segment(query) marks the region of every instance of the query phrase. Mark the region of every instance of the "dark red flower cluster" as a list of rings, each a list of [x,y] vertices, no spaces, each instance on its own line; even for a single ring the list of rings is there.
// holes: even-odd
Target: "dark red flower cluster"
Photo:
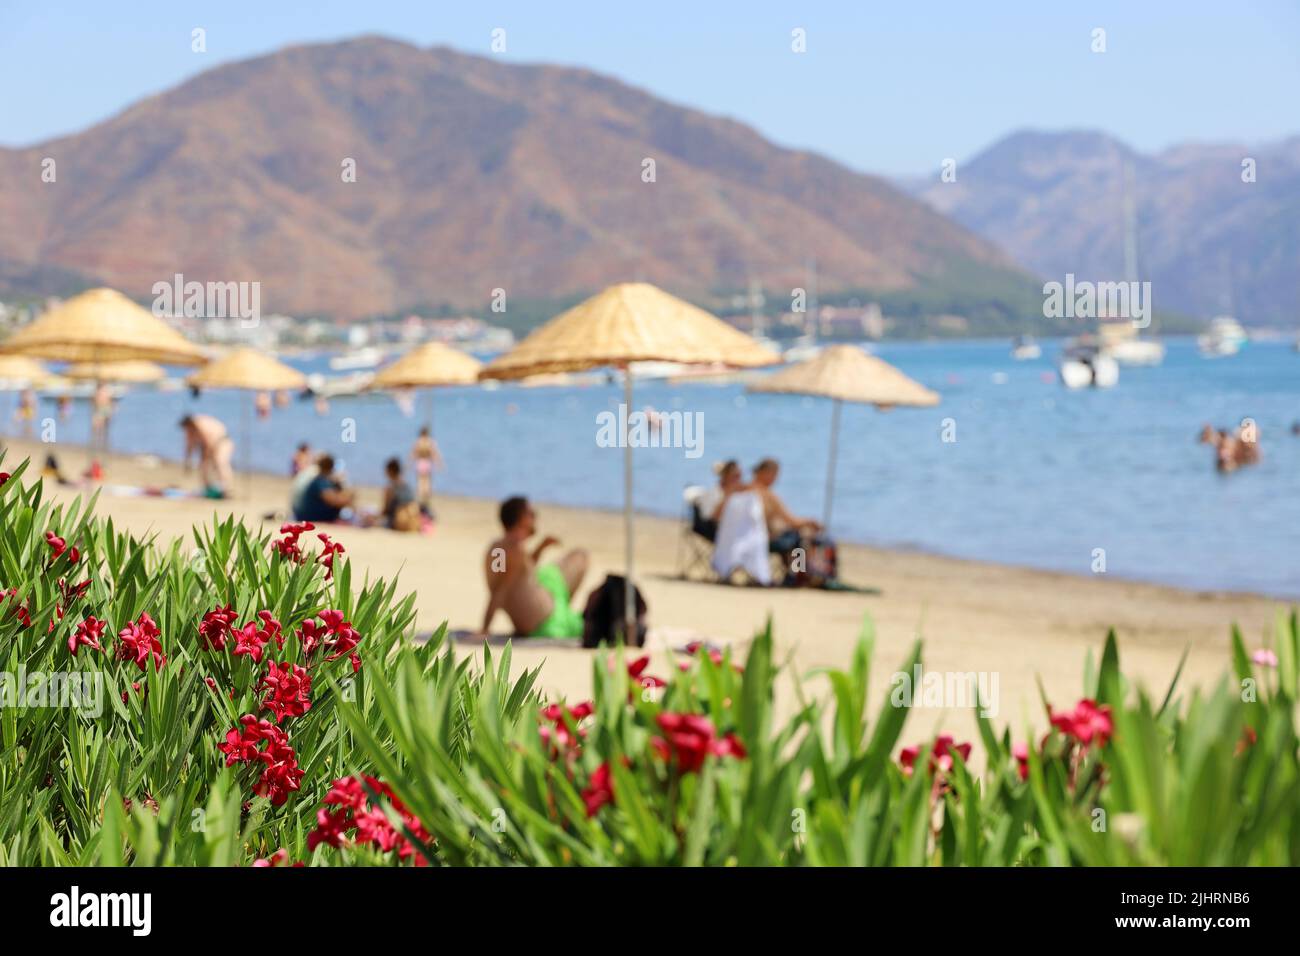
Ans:
[[[0,472],[0,489],[11,479],[11,474],[6,472]]]
[[[927,773],[941,775],[950,771],[954,764],[953,753],[959,753],[963,762],[968,761],[971,750],[971,743],[955,744],[952,736],[942,735],[936,737],[930,750],[927,766]],[[921,752],[918,746],[904,747],[900,753],[899,760],[905,775],[911,776]]]
[[[666,682],[658,677],[643,674],[651,659],[646,655],[628,663],[627,670],[629,677],[643,688],[661,688],[666,686]]]
[[[92,615],[83,620],[75,629],[68,639],[68,651],[75,656],[78,647],[85,646],[102,652],[103,648],[100,643],[107,622],[98,619]]]
[[[549,749],[549,755],[552,760],[558,759],[562,753],[568,760],[579,755],[582,740],[587,732],[578,727],[578,723],[595,712],[592,702],[586,701],[567,709],[559,704],[549,704],[541,710],[540,715],[544,722],[539,728],[539,733],[543,742]]]
[[[221,651],[225,649],[227,640],[233,638],[234,626],[237,616],[230,606],[217,606],[205,614],[198,628],[202,649]]]
[[[70,564],[77,564],[80,560],[80,553],[76,547],[69,548],[64,538],[58,536],[52,531],[47,531],[44,538],[52,551],[51,564],[66,553]]]
[[[315,529],[315,525],[308,521],[298,523],[286,523],[281,526],[280,532],[284,537],[273,542],[272,547],[273,551],[283,557],[296,563],[302,563],[304,555],[299,544],[299,536]]]
[[[743,759],[748,755],[746,749],[733,732],[719,739],[712,723],[708,718],[695,714],[666,712],[658,715],[656,721],[666,736],[651,738],[651,745],[663,760],[674,762],[680,773],[692,773],[700,770],[707,756],[711,754],[721,756],[728,755]]]
[[[602,806],[614,803],[615,796],[612,784],[612,777],[609,762],[603,762],[591,775],[588,785],[581,792],[588,817],[594,817]]]
[[[256,616],[257,620],[249,622],[232,632],[235,642],[232,654],[236,656],[248,656],[256,663],[261,663],[266,645],[271,641],[275,641],[277,649],[283,649],[284,639],[280,622],[275,619],[269,610],[260,610]]]
[[[318,627],[314,620],[305,621],[297,633],[305,653],[309,656],[320,647],[326,648],[329,652],[325,657],[325,661],[332,661],[346,655],[350,658],[354,673],[361,668],[361,657],[354,651],[361,639],[360,635],[344,617],[343,612],[338,610],[324,610],[319,615],[324,627]]]
[[[323,542],[323,549],[318,559],[319,563],[326,568],[325,581],[331,581],[333,576],[333,561],[336,554],[344,554],[345,550],[342,544],[331,540],[330,536],[324,533],[320,533],[316,536]]]
[[[1027,744],[1021,743],[1013,746],[1012,750],[1012,754],[1017,764],[1017,771],[1019,778],[1023,781],[1027,781],[1029,774],[1029,752]]]
[[[300,717],[310,709],[311,677],[305,668],[289,662],[282,662],[278,664],[271,663],[258,688],[269,691],[262,703],[265,708],[271,710],[277,723],[287,717]]]
[[[336,848],[342,847],[350,833],[354,845],[372,845],[385,854],[396,849],[399,859],[412,859],[417,867],[427,862],[411,841],[391,823],[380,805],[372,799],[366,785],[385,800],[400,817],[406,829],[419,841],[427,845],[433,840],[421,823],[406,807],[387,784],[372,776],[361,778],[353,776],[336,779],[317,814],[317,826],[308,836],[307,844],[310,852],[323,843]]]
[[[18,601],[18,590],[15,586],[5,591],[0,591],[0,603],[5,603],[9,605],[6,615],[11,615],[19,620],[22,629],[31,628],[30,610],[27,601]]]
[[[165,664],[167,659],[161,649],[159,629],[147,612],[142,612],[137,621],[128,624],[118,632],[119,642],[116,656],[122,660],[133,660],[142,672],[147,670],[146,663],[152,655],[155,669],[161,669]]]
[[[225,743],[219,745],[219,750],[226,755],[226,767],[240,763],[261,763],[264,768],[253,788],[255,794],[268,798],[275,807],[285,804],[290,792],[297,791],[305,772],[298,767],[295,753],[284,731],[268,721],[249,714],[240,718],[241,727],[233,728],[227,733]],[[265,748],[258,749],[264,742]]]
[[[1085,749],[1095,742],[1100,747],[1104,747],[1114,732],[1110,706],[1099,706],[1093,699],[1082,699],[1077,703],[1073,712],[1051,713],[1050,718],[1052,726],[1061,731],[1066,737],[1076,741]]]

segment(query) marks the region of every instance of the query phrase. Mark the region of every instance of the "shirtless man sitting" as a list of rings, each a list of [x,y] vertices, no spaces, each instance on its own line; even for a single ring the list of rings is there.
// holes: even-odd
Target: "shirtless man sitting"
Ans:
[[[497,610],[504,610],[510,618],[518,636],[565,638],[581,638],[584,628],[583,615],[572,607],[572,600],[588,567],[588,554],[582,549],[569,550],[558,562],[539,565],[538,561],[545,549],[560,542],[548,535],[530,552],[524,546],[536,530],[536,514],[525,497],[512,497],[502,503],[499,511],[504,534],[490,545],[483,561],[489,597],[481,632],[487,635]]]

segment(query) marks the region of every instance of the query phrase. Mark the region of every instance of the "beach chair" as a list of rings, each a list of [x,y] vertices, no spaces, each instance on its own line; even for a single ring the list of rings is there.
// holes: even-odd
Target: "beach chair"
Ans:
[[[713,580],[717,577],[711,566],[713,547],[712,537],[716,530],[700,513],[699,504],[700,498],[706,490],[703,486],[694,485],[683,489],[683,517],[679,540],[677,567],[679,578],[686,580]]]

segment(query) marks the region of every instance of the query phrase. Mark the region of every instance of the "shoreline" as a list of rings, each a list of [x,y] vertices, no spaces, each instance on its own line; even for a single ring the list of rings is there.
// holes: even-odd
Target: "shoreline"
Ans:
[[[873,541],[835,536],[837,547],[875,552],[882,555],[913,556],[963,564],[975,567],[987,566],[1081,581],[1111,581],[1163,589],[1195,597],[1250,600],[1254,599],[1289,604],[1300,604],[1300,595],[1230,588],[1201,588],[1184,586],[1164,581],[1109,572],[1102,575],[969,556],[909,543]],[[622,508],[597,505],[574,505],[549,499],[540,495],[528,494],[530,501],[548,508],[578,513],[586,512],[622,518]],[[137,461],[154,458],[165,468],[181,468],[179,458],[152,453],[114,450],[108,453],[107,458],[114,461]],[[435,486],[435,502],[448,501],[496,507],[500,502],[497,498],[438,491]],[[678,529],[682,522],[681,515],[634,508],[636,521],[665,522]],[[235,461],[235,493],[223,501],[234,506],[242,500],[242,485],[245,473]],[[14,438],[0,433],[0,446],[48,447],[34,440]],[[371,500],[378,500],[382,491],[381,486],[357,483],[349,485]],[[249,473],[257,481],[288,481],[288,476],[253,468]],[[59,442],[57,448],[79,455],[91,456],[94,452],[85,444]]]
[[[1083,576],[910,551],[845,543],[840,552],[841,577],[865,590],[834,592],[798,589],[733,587],[676,579],[680,520],[638,513],[636,578],[649,606],[651,673],[664,674],[680,657],[674,651],[694,639],[734,648],[740,660],[752,635],[771,620],[778,656],[801,678],[823,668],[845,668],[866,619],[875,633],[868,707],[873,714],[890,692],[890,676],[920,637],[926,672],[997,674],[1003,719],[1037,728],[1045,724],[1038,682],[1055,707],[1068,707],[1083,694],[1084,663],[1090,653],[1096,660],[1109,630],[1115,629],[1125,672],[1161,696],[1187,653],[1180,690],[1212,684],[1230,671],[1230,628],[1239,624],[1248,650],[1267,645],[1279,612],[1296,604],[1247,593],[1194,591],[1103,575]],[[436,528],[429,536],[341,526],[330,533],[344,544],[355,573],[398,580],[398,594],[416,594],[416,634],[428,634],[447,620],[449,631],[478,629],[487,595],[481,560],[486,545],[498,531],[495,500],[435,494]],[[236,475],[236,497],[224,500],[101,495],[95,512],[134,534],[189,540],[191,527],[232,513],[254,528],[279,529],[261,516],[286,507],[288,478]],[[589,550],[591,569],[573,604],[580,610],[590,587],[622,569],[622,512],[549,505],[540,508],[539,532]],[[594,652],[572,646],[512,640],[515,667],[542,667],[539,685],[552,698],[585,699],[590,693]],[[198,478],[155,456],[103,455],[107,484],[195,487]],[[969,710],[953,705],[913,714],[905,741],[939,729],[976,740],[978,733]],[[38,466],[51,446],[7,439],[7,470],[32,452]],[[55,452],[67,477],[84,470],[86,450],[60,444]],[[778,688],[777,709],[788,714],[798,705],[793,680]],[[48,485],[47,496],[62,502],[94,490]],[[811,678],[806,691],[822,698],[828,689],[823,678]],[[455,643],[457,655],[481,655],[482,644]],[[374,508],[379,494],[361,485],[360,504]],[[493,629],[494,640],[507,638],[508,622],[499,615]]]

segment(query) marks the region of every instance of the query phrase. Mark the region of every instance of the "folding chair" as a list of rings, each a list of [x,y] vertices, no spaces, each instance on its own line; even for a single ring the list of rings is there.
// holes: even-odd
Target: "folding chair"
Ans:
[[[683,519],[680,531],[677,563],[678,577],[685,580],[714,580],[716,576],[711,565],[713,550],[712,536],[709,532],[716,533],[716,529],[710,528],[710,523],[704,520],[699,510],[699,500],[707,489],[702,486],[688,486],[683,493]]]

